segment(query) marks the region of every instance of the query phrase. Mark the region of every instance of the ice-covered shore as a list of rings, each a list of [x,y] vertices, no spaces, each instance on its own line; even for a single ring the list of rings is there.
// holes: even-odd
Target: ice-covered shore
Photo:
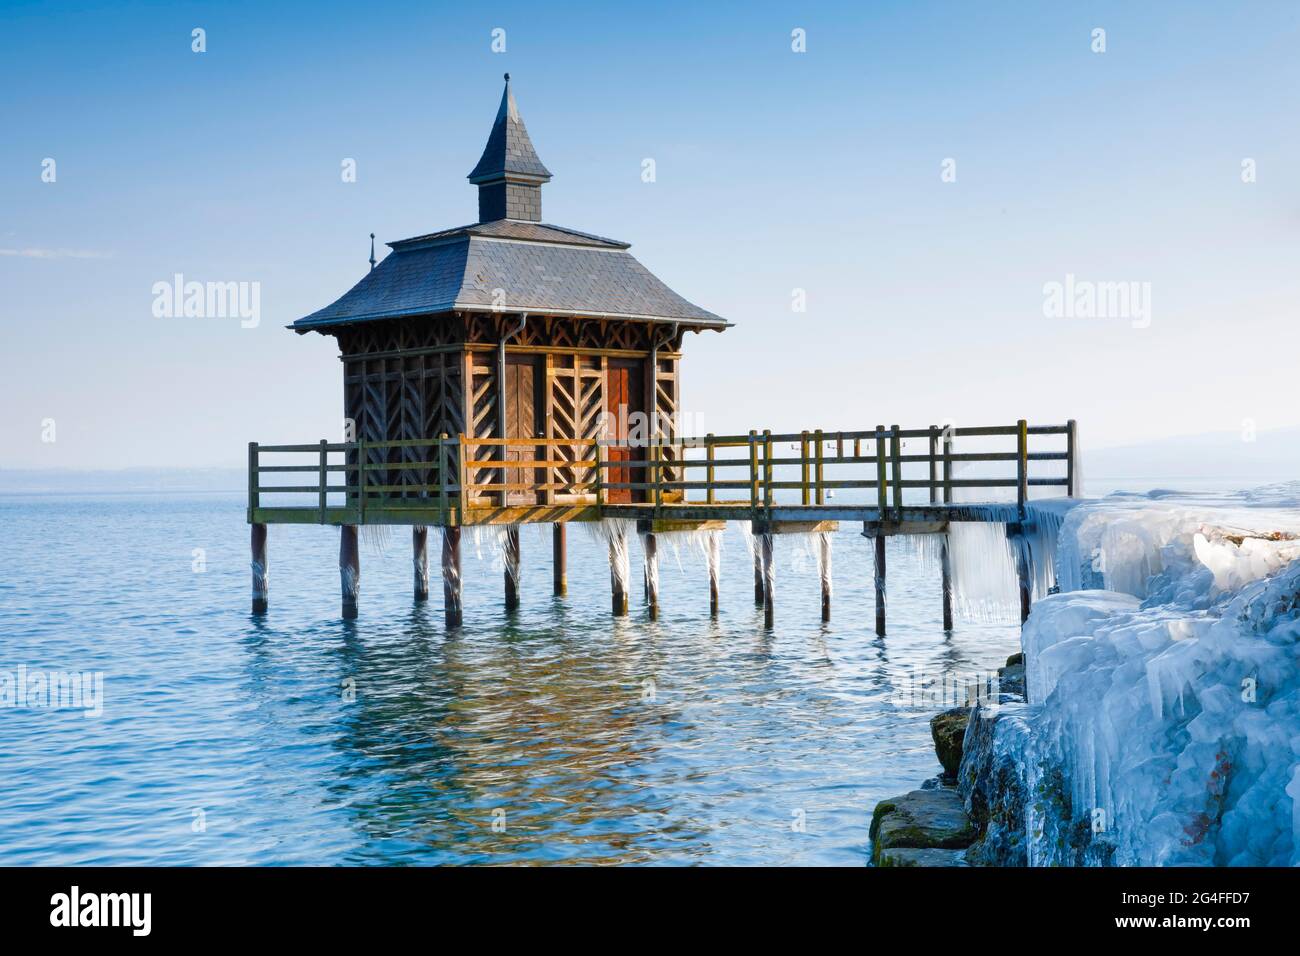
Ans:
[[[1143,496],[1119,495],[1048,511],[1058,525],[1054,561],[1060,592],[1037,600],[1023,631],[1029,705],[1016,713],[996,747],[1015,748],[1021,770],[1029,865],[1300,865],[1300,527],[1300,482],[1225,497],[1207,498],[1156,492]]]

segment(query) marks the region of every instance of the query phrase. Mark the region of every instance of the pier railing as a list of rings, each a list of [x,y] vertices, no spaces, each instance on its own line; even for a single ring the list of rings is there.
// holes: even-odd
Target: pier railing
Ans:
[[[388,441],[249,446],[249,521],[254,523],[403,524],[447,525],[597,519],[601,517],[670,514],[679,518],[770,518],[776,509],[816,516],[838,495],[854,499],[835,503],[836,511],[860,510],[864,520],[888,520],[913,504],[940,508],[980,500],[966,489],[981,489],[1015,503],[1022,515],[1032,487],[1056,487],[1073,496],[1078,493],[1076,424],[1032,426],[1023,420],[1007,426],[901,428],[893,426],[857,431],[757,432],[638,442],[580,439],[439,437]],[[1030,448],[1052,438],[1054,448]]]

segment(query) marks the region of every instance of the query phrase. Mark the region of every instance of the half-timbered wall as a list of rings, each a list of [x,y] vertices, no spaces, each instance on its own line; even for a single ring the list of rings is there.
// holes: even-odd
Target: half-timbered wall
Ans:
[[[671,443],[677,436],[681,333],[665,341],[661,328],[642,323],[568,317],[530,316],[520,330],[518,314],[475,314],[388,320],[345,327],[336,332],[344,365],[345,416],[352,421],[356,438],[366,442],[436,438],[442,434],[498,439],[500,432],[497,344],[508,335],[507,354],[530,353],[539,356],[539,372],[546,377],[540,392],[546,438],[602,438],[606,369],[610,358],[641,358],[645,363],[645,398],[639,410],[650,413],[654,437]],[[430,448],[408,447],[397,449],[366,449],[370,465],[389,464],[388,472],[377,471],[367,475],[368,485],[429,485],[438,483],[436,468],[418,463],[438,460]],[[472,482],[502,482],[502,471],[472,464],[497,460],[500,450],[487,445],[478,449],[467,468]],[[561,468],[553,481],[590,481],[592,469]],[[552,457],[576,460],[574,449],[555,447]],[[668,480],[681,480],[681,469],[665,468]],[[666,448],[665,457],[671,460],[676,453]]]

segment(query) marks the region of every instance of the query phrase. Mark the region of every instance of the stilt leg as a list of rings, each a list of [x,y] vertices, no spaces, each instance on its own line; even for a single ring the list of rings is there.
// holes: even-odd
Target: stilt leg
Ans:
[[[1032,590],[1027,549],[1025,545],[1025,541],[1021,538],[1013,541],[1017,555],[1017,571],[1020,599],[1022,624],[1029,617],[1031,606]]]
[[[832,570],[832,541],[829,533],[820,533],[819,538],[819,546],[821,586],[821,620],[828,623],[831,619]]]
[[[251,524],[252,612],[256,614],[266,614],[268,607],[267,525],[263,524]]]
[[[945,532],[942,539],[940,551],[940,556],[942,579],[942,594],[943,628],[945,632],[951,632],[953,628],[952,595],[951,564],[948,536]]]
[[[658,569],[657,540],[655,534],[649,533],[644,536],[644,550],[646,597],[650,619],[657,619],[659,614],[658,597]]]
[[[518,525],[512,525],[507,529],[504,546],[504,564],[505,607],[507,611],[513,611],[519,608],[520,541]]]
[[[886,632],[886,570],[885,535],[877,534],[874,539],[875,561],[875,594],[876,632],[878,636],[884,636]]]
[[[612,604],[612,614],[617,617],[626,616],[628,612],[627,578],[628,574],[626,548],[626,540],[621,542],[611,539],[609,547],[609,556],[611,572]]]
[[[415,602],[427,602],[429,595],[429,574],[427,552],[427,528],[422,526],[413,526],[412,531],[413,564],[414,580],[413,590]]]
[[[343,525],[340,530],[340,546],[339,561],[342,596],[342,615],[344,619],[355,619],[358,615],[358,600],[360,580],[360,570],[357,525]]]
[[[717,532],[710,532],[707,544],[707,557],[710,593],[710,610],[711,616],[716,617],[719,611],[719,587],[721,540],[721,534]]]
[[[761,536],[762,571],[764,591],[764,619],[765,627],[771,628],[774,624],[774,599],[775,569],[773,559],[773,534],[766,533]]]
[[[462,586],[460,552],[461,527],[444,527],[441,562],[444,590],[445,620],[448,629],[461,627],[462,621]]]
[[[564,596],[567,591],[567,566],[566,525],[562,523],[556,523],[553,527],[553,578],[555,596]]]
[[[764,579],[761,549],[761,541],[755,539],[754,544],[754,597],[756,606],[763,606],[765,602],[765,594]]]

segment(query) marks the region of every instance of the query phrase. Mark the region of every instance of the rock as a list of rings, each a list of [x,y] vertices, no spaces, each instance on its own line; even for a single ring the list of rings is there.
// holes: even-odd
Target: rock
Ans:
[[[963,742],[970,713],[970,707],[958,707],[938,714],[931,718],[930,727],[937,755],[947,777],[953,780],[961,763]]]
[[[870,829],[873,862],[879,863],[882,852],[899,848],[959,850],[969,846],[977,834],[966,813],[962,798],[956,790],[941,788],[932,790],[914,790],[905,795],[880,802],[875,808]]]
[[[1029,793],[1023,765],[1028,735],[1025,705],[1004,694],[995,707],[981,703],[971,714],[963,747],[963,759],[958,775],[958,788],[964,802],[964,807],[978,832],[978,837],[965,857],[973,865],[1024,866],[1028,864],[1026,814]]]
[[[1007,667],[1024,666],[1024,654],[1022,652],[1011,655],[1007,658],[1005,666]]]
[[[895,848],[881,851],[877,867],[965,867],[970,865],[964,860],[964,851],[932,848],[921,849],[911,848]]]
[[[1012,694],[1025,698],[1025,678],[1026,670],[1023,663],[998,668],[999,693]],[[1013,655],[1013,659],[1022,656],[1020,655]]]

